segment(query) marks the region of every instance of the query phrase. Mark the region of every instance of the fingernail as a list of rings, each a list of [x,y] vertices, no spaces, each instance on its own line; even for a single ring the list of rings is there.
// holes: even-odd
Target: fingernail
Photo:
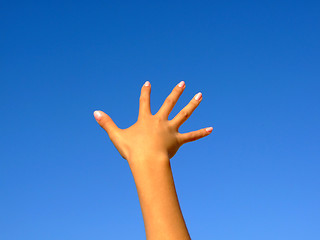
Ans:
[[[102,115],[99,111],[94,111],[94,116],[97,121],[99,121],[101,119]]]
[[[209,127],[205,129],[207,132],[211,133],[213,129],[213,127]]]
[[[180,87],[184,87],[185,86],[185,82],[183,81],[182,81],[177,85]]]
[[[195,95],[195,100],[200,100],[201,96],[202,98],[202,93],[200,91],[199,93]]]
[[[150,82],[148,81],[146,81],[144,85],[145,86],[150,86]]]

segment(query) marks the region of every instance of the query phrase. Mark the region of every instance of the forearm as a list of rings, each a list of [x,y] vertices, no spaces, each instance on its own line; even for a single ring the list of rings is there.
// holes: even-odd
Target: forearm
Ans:
[[[190,239],[187,228],[185,224],[179,204],[175,188],[169,159],[166,157],[152,157],[152,159],[146,159],[142,157],[137,157],[133,158],[128,161],[136,184],[137,189],[145,225],[147,240],[161,239],[173,239],[178,240],[180,239],[185,240]]]

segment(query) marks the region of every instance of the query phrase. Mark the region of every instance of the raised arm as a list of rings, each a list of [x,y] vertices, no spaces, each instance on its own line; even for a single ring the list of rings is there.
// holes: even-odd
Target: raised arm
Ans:
[[[159,111],[154,115],[151,114],[150,105],[150,100],[151,86],[149,82],[145,83],[141,90],[139,113],[137,122],[127,129],[119,129],[109,116],[101,111],[95,111],[94,115],[97,121],[100,125],[108,134],[111,140],[123,158],[125,158],[128,162],[134,178],[140,202],[145,226],[146,234],[148,240],[163,239],[185,240],[190,238],[179,204],[175,188],[170,164],[170,160],[181,146],[185,143],[199,139],[208,135],[212,132],[212,127],[202,129],[192,132],[182,134],[178,132],[179,127],[186,121],[202,100],[202,93],[196,94],[186,107],[181,110],[173,119],[169,121],[168,117],[174,106],[185,88],[185,84],[183,81],[177,85],[166,99]]]

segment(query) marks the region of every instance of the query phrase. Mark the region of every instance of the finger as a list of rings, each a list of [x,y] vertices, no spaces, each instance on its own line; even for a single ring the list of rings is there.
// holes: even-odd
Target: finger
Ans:
[[[106,131],[110,138],[118,133],[120,130],[110,117],[105,113],[101,111],[95,111],[94,114],[94,116],[99,125]]]
[[[199,93],[195,95],[193,99],[188,103],[188,105],[183,108],[171,121],[172,125],[176,126],[178,128],[190,117],[193,112],[198,106],[200,103],[202,99],[202,94],[200,91]]]
[[[140,101],[139,111],[139,115],[144,114],[151,114],[150,103],[150,101],[151,85],[149,81],[146,81],[141,90]]]
[[[178,137],[181,144],[181,145],[188,142],[194,141],[209,135],[212,131],[213,129],[212,127],[208,127],[208,128],[201,129],[196,131],[188,132],[190,133],[179,134],[179,137]]]
[[[159,110],[157,114],[159,114],[159,116],[162,116],[167,119],[170,113],[178,100],[182,93],[185,88],[185,82],[183,81],[181,81],[172,91],[169,96],[168,96]]]

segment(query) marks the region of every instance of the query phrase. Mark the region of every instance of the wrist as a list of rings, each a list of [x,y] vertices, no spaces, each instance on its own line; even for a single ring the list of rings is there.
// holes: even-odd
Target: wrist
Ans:
[[[128,159],[128,164],[135,179],[136,175],[147,174],[151,176],[159,174],[162,170],[167,169],[171,169],[170,165],[170,161],[169,157],[165,154],[164,154],[158,153],[160,154],[145,154],[133,155],[129,158]]]
[[[145,152],[142,153],[140,152],[136,153],[132,153],[127,159],[129,166],[132,167],[137,165],[141,166],[154,165],[162,164],[170,162],[170,159],[167,153],[163,152],[155,152],[151,153]]]

